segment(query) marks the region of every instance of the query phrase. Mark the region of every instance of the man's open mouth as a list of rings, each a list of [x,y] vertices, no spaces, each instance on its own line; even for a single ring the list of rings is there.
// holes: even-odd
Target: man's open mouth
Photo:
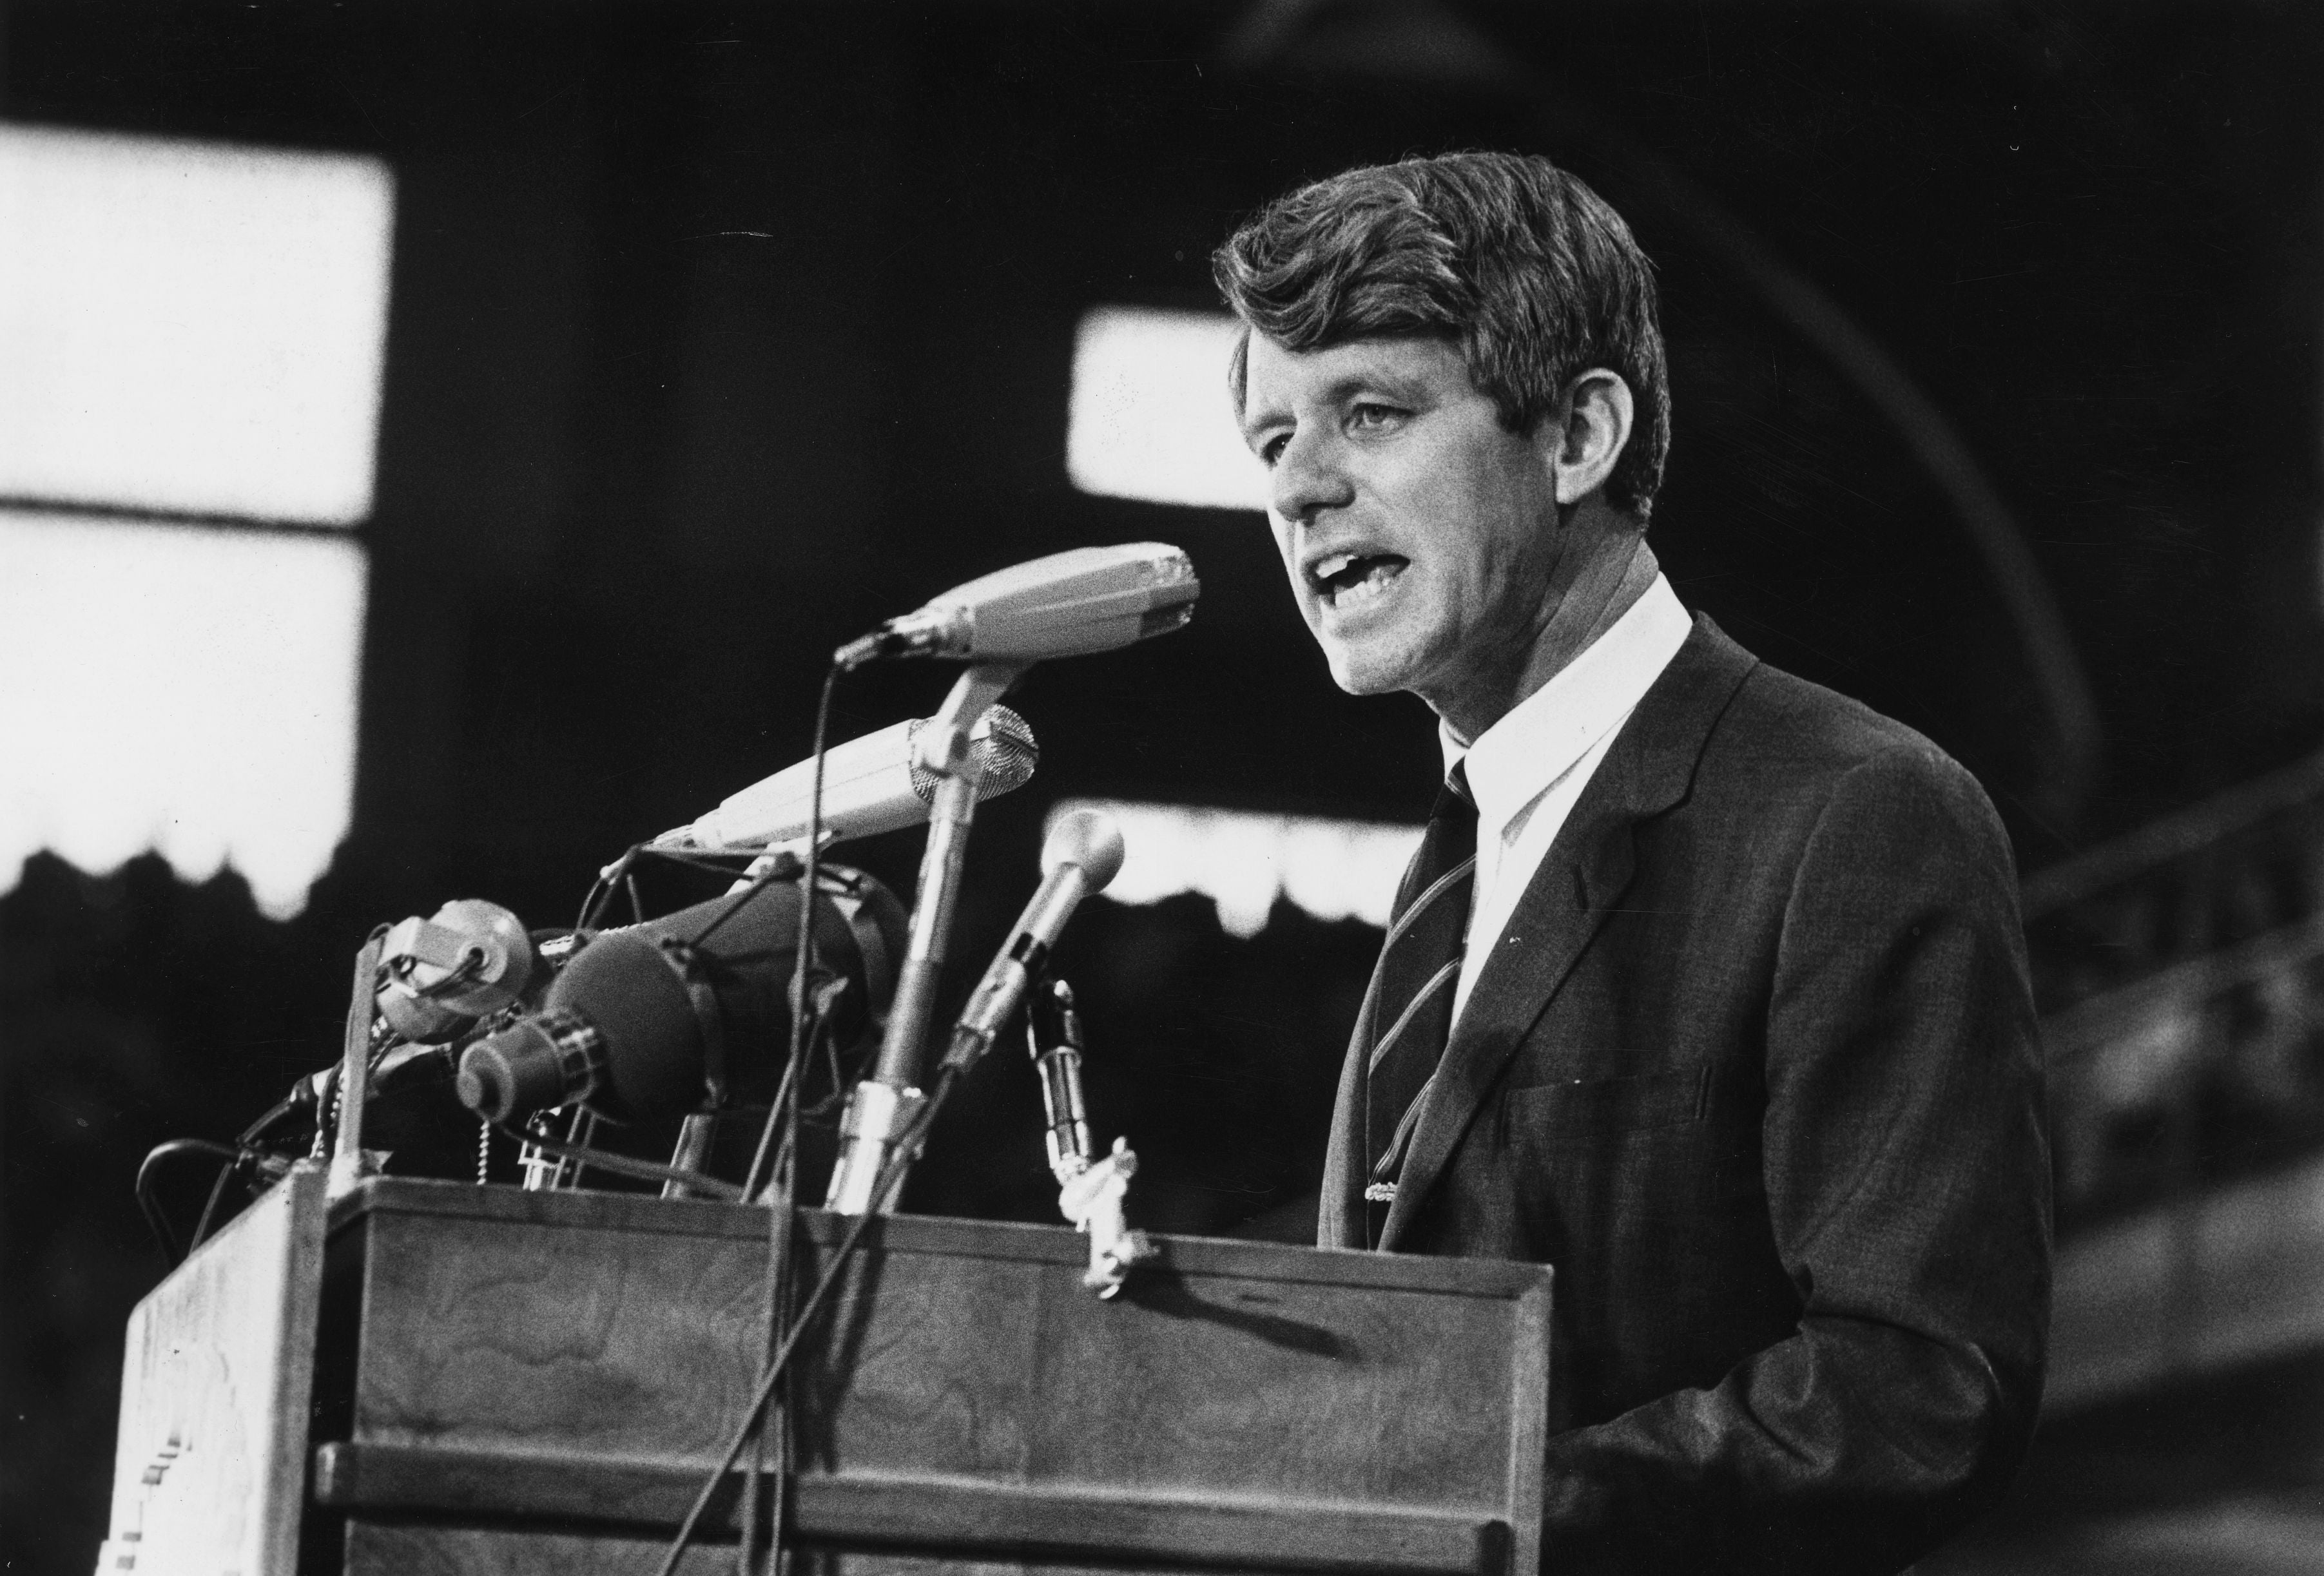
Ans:
[[[1335,607],[1350,606],[1380,594],[1389,583],[1407,567],[1408,559],[1396,555],[1363,555],[1339,553],[1319,559],[1310,569],[1311,577],[1326,604]]]

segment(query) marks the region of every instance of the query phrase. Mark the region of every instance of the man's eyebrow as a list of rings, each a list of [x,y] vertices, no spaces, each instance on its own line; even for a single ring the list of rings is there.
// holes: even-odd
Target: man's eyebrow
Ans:
[[[1240,422],[1240,432],[1247,443],[1263,430],[1281,424],[1289,419],[1288,412],[1250,405],[1247,402]]]
[[[1360,392],[1376,392],[1400,401],[1418,403],[1424,395],[1416,381],[1374,369],[1355,369],[1338,376],[1320,392],[1321,402],[1336,406]],[[1261,430],[1289,419],[1287,412],[1247,406],[1240,427],[1246,439]]]

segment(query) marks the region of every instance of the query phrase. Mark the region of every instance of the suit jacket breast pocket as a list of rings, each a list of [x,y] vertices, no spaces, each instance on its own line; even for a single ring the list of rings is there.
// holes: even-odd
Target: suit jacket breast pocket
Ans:
[[[1682,1128],[1702,1120],[1711,1070],[1704,1065],[1619,1076],[1572,1079],[1510,1089],[1506,1099],[1511,1126],[1553,1138]]]

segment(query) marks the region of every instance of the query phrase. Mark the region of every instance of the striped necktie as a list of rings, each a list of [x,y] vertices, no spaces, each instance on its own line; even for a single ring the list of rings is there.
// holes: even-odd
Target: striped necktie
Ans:
[[[1453,999],[1464,952],[1475,862],[1478,818],[1462,765],[1456,764],[1438,796],[1418,850],[1400,888],[1379,963],[1366,1084],[1368,1152],[1371,1164],[1366,1198],[1376,1204],[1390,1203],[1425,1092],[1444,1051],[1452,1025]]]

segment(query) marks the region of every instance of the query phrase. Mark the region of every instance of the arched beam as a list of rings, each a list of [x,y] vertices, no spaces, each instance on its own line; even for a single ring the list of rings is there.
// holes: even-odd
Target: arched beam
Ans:
[[[1995,588],[2024,651],[2052,739],[2039,808],[2070,824],[2095,784],[2102,753],[2101,728],[2086,674],[2048,581],[2006,504],[1956,428],[1905,368],[1825,292],[1704,189],[1634,137],[1582,91],[1535,67],[1443,7],[1424,1],[1350,5],[1333,0],[1260,0],[1231,32],[1222,51],[1231,65],[1248,69],[1278,64],[1435,85],[1460,84],[1524,102],[1545,144],[1584,148],[1609,173],[1631,210],[1683,236],[1738,277],[1773,315],[1817,354],[1893,428],[1950,506]]]

